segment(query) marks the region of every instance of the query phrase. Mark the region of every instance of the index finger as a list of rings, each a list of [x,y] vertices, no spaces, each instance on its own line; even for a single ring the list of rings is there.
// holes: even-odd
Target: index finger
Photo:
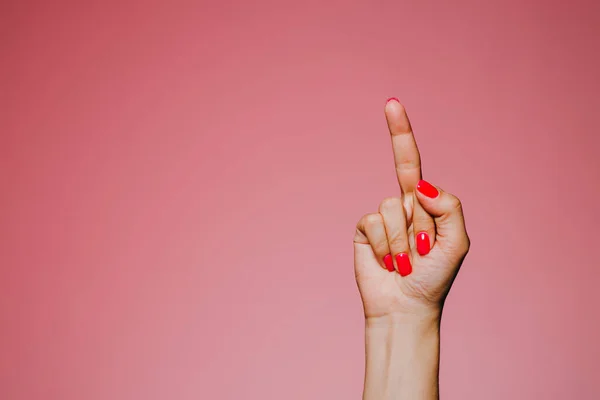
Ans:
[[[420,155],[418,149],[412,130],[412,128],[405,109],[396,98],[392,98],[387,101],[385,108],[385,113],[388,126],[391,136],[395,165],[398,181],[403,193],[408,193],[414,191],[418,182],[421,178],[421,168]]]

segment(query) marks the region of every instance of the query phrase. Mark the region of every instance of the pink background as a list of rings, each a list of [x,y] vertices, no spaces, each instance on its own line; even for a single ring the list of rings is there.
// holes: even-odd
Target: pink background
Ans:
[[[0,399],[358,399],[361,395],[364,359],[362,310],[353,275],[351,241],[356,220],[376,208],[382,197],[398,194],[383,113],[385,98],[396,95],[407,105],[423,155],[425,177],[463,199],[473,247],[449,297],[443,322],[441,388],[444,399],[598,399],[599,320],[598,203],[600,192],[599,122],[600,8],[598,1],[211,1],[195,2],[71,1],[3,1],[0,7],[0,228]]]

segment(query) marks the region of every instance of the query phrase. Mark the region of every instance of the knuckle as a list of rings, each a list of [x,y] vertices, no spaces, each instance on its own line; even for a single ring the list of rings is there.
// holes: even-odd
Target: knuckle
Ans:
[[[366,228],[365,227],[366,215],[363,215],[358,221],[356,224],[356,229],[362,231]]]
[[[454,195],[450,194],[449,195],[448,205],[451,210],[462,210],[462,204],[459,198]]]
[[[420,160],[416,159],[404,158],[402,159],[397,161],[396,164],[396,170],[397,174],[403,174],[408,172],[412,170],[416,170],[421,168]]]
[[[381,218],[379,214],[377,213],[370,213],[372,214],[368,214],[363,217],[363,224],[367,230],[368,229],[374,227],[381,223]]]
[[[467,235],[465,239],[465,244],[464,251],[465,255],[470,249],[471,245],[471,241],[468,235]]]
[[[466,255],[469,251],[470,247],[470,240],[467,235],[463,237],[460,237],[456,238],[454,244],[449,246],[449,248],[454,255],[459,257],[462,260]]]
[[[366,217],[362,216],[357,222],[356,225],[356,229],[361,230],[364,225],[364,218]]]
[[[457,253],[461,256],[462,256],[466,255],[469,249],[469,244],[467,240],[466,240],[462,242],[457,246]]]
[[[381,201],[380,206],[380,210],[389,209],[396,207],[401,204],[401,199],[398,197],[386,197]]]
[[[382,241],[375,243],[371,243],[371,245],[373,248],[376,254],[381,255],[383,256],[389,252],[387,243]]]
[[[419,212],[415,212],[414,214],[413,212],[413,225],[417,225],[418,229],[423,230],[426,228],[433,227],[434,225],[434,221],[432,217],[427,214],[424,214]]]
[[[400,235],[393,235],[393,236],[389,238],[389,243],[390,247],[399,250],[406,250],[408,247],[408,243],[406,238]]]

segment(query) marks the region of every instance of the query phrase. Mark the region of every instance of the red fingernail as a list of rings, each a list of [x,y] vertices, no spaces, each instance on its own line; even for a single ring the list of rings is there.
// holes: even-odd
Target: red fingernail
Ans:
[[[412,271],[412,267],[407,253],[400,253],[396,255],[396,260],[398,267],[398,271],[401,276],[405,276],[409,275]]]
[[[393,260],[391,254],[387,254],[383,259],[383,261],[388,271],[393,272],[395,269],[393,264]]]
[[[422,256],[423,256],[429,253],[430,249],[430,242],[429,235],[425,232],[419,232],[416,237],[416,245],[418,253]]]
[[[437,189],[432,185],[428,182],[424,180],[420,180],[417,185],[417,187],[418,191],[422,193],[424,195],[430,198],[434,198],[438,196],[439,193]]]
[[[386,103],[387,103],[393,100],[394,101],[398,102],[399,104],[399,99],[395,97],[391,97],[387,99]]]

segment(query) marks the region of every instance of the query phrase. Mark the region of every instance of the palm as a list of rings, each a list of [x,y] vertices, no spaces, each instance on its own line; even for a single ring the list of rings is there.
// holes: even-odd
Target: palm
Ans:
[[[404,312],[424,303],[435,303],[441,300],[452,279],[448,272],[441,271],[435,266],[449,263],[443,252],[432,250],[430,258],[415,260],[413,278],[410,282],[397,274],[391,273],[381,268],[369,244],[355,243],[355,272],[358,285],[364,305],[364,309],[366,317],[376,317]]]
[[[444,287],[444,282],[452,279],[447,275],[452,273],[438,267],[450,264],[448,258],[439,246],[435,246],[427,257],[418,257],[414,248],[414,243],[411,243],[414,271],[411,275],[412,280],[408,280],[395,273],[390,273],[382,268],[370,244],[354,243],[355,251],[355,274],[363,302],[366,317],[377,317],[404,312],[426,302],[436,302],[443,292],[436,288]],[[412,222],[409,226],[409,237],[412,237]],[[407,210],[408,215],[411,210]]]

